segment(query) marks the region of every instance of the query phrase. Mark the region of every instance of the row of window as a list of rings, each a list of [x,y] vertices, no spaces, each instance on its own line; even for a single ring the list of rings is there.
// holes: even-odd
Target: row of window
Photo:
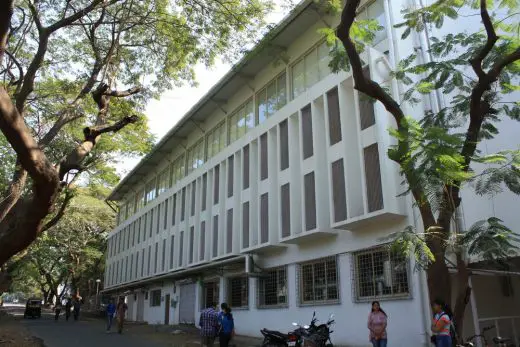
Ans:
[[[408,297],[410,294],[407,260],[403,257],[390,252],[385,246],[380,248],[354,253],[354,269],[353,294],[356,301],[362,301],[376,299]],[[340,287],[338,258],[333,256],[309,262],[297,264],[298,304],[303,305],[335,304],[340,302]],[[288,306],[288,282],[287,265],[277,268],[266,270],[258,280],[257,287],[257,308],[282,307]],[[249,294],[250,282],[247,276],[227,277],[227,289],[225,297],[226,302],[234,308],[249,309]],[[203,282],[200,305],[201,309],[207,307],[209,303],[219,302],[220,294],[220,280]],[[161,294],[160,290],[151,291],[150,306],[160,306]]]
[[[205,211],[207,207],[208,181],[208,173],[204,173],[201,178],[194,181],[112,236],[109,241],[109,258],[147,240],[155,233],[157,234],[168,227],[168,220],[173,227],[179,222],[184,222],[187,216],[194,216],[198,210]],[[376,211],[383,208],[383,199],[378,147],[376,143],[363,149],[367,192],[368,212]],[[332,162],[330,167],[333,216],[333,222],[337,223],[347,219],[347,202],[344,158]],[[303,213],[306,232],[317,228],[316,182],[315,172],[311,171],[303,176]],[[291,196],[291,182],[280,186],[279,196],[275,197],[280,200],[280,225],[282,238],[291,235],[291,204],[299,204]],[[330,146],[341,140],[341,134],[337,87],[327,93],[329,117],[329,124],[339,124],[330,130]],[[306,159],[313,156],[313,149],[311,107],[306,105],[301,112],[301,133],[307,140],[303,142],[302,155]],[[295,154],[289,150],[288,135],[288,121],[284,120],[278,126],[279,147],[280,171],[289,168],[289,156]],[[265,193],[259,197],[260,243],[269,242],[269,194]],[[268,178],[268,141],[267,133],[259,137],[260,181]],[[249,248],[250,216],[250,202],[242,202],[241,214],[242,248]],[[246,145],[242,152],[242,189],[248,189],[250,184],[250,145]],[[232,197],[234,193],[235,179],[234,156],[230,156],[225,163],[227,168],[227,198]],[[210,171],[213,182],[212,202],[217,205],[220,200],[220,186],[225,184],[220,180],[220,164]],[[233,209],[229,209],[227,213],[226,228],[228,234],[226,247],[231,253],[233,225]],[[214,216],[213,226],[214,242],[214,252],[213,257],[217,257],[218,216]],[[187,194],[190,198],[190,206],[187,210]],[[205,230],[205,222],[201,226],[201,230]],[[158,177],[165,177],[164,173]],[[292,187],[293,191],[299,187]]]

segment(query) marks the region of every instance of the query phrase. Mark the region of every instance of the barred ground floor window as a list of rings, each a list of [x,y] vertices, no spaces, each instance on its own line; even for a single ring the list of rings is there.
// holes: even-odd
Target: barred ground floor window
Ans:
[[[262,277],[258,278],[258,307],[261,308],[276,306],[287,306],[288,302],[287,277],[287,266],[266,270]]]
[[[215,281],[210,281],[203,283],[202,297],[201,304],[201,309],[207,308],[210,305],[218,305],[220,300],[219,301],[220,285],[219,280],[213,280]]]
[[[241,277],[236,277],[228,279],[228,294],[227,296],[228,300],[228,304],[233,308],[248,308],[249,302],[248,303],[249,287],[249,278],[243,276]]]
[[[299,271],[300,304],[330,303],[339,302],[339,287],[338,264],[336,256],[333,256],[299,264]]]

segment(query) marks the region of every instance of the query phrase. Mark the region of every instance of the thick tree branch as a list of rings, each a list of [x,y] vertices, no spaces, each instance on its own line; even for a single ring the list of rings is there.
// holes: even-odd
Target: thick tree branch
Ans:
[[[492,49],[498,39],[497,35],[487,9],[487,0],[480,0],[480,8],[481,18],[485,28],[487,35],[487,42],[477,54],[470,61],[472,67],[476,74],[479,78],[483,78],[486,75],[482,67],[482,63],[483,61]]]
[[[4,0],[0,2],[0,62],[2,62],[4,57],[4,52],[5,54],[9,33],[11,20],[14,10],[14,0]]]
[[[12,54],[7,50],[5,50],[5,53],[11,60],[16,66],[18,70],[19,74],[19,78],[15,81],[10,82],[10,85],[15,85],[20,86],[24,76],[23,71],[23,69],[21,65],[14,55]],[[16,92],[18,92],[19,88],[18,86]]]
[[[40,17],[38,11],[32,2],[33,1],[29,1],[28,4],[30,11],[33,17],[34,22],[36,26],[36,27],[40,33],[44,28],[41,22]]]
[[[60,179],[63,180],[67,172],[74,169],[81,169],[81,165],[86,156],[91,152],[99,138],[102,134],[110,132],[117,132],[129,124],[137,122],[139,116],[134,115],[130,116],[127,116],[112,125],[88,127],[84,128],[83,132],[85,137],[83,143],[77,147],[77,148],[61,161],[58,167],[59,175]]]
[[[134,87],[124,91],[111,90],[105,92],[104,95],[116,97],[125,97],[136,94],[142,91],[142,88],[140,87]]]
[[[56,225],[60,220],[62,218],[74,195],[71,190],[67,189],[65,193],[65,196],[59,209],[55,216],[46,223],[42,228],[41,232],[44,232]]]

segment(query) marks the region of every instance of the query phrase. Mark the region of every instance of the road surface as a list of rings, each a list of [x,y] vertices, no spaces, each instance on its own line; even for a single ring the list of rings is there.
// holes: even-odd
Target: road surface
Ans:
[[[172,347],[173,343],[160,343],[155,341],[151,341],[147,336],[141,336],[132,331],[132,325],[127,325],[122,335],[120,335],[116,332],[117,328],[113,325],[111,333],[106,333],[106,328],[103,320],[82,318],[78,321],[74,321],[72,315],[69,321],[65,321],[63,314],[58,322],[55,321],[51,312],[43,313],[41,319],[22,319],[21,322],[28,328],[32,335],[43,339],[46,347],[112,347],[116,346],[135,347]],[[174,347],[183,347],[181,344]]]

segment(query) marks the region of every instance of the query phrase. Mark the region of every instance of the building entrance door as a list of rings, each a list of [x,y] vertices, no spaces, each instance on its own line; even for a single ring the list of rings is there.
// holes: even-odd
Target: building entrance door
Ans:
[[[170,313],[170,294],[167,294],[165,297],[165,316],[164,323],[165,325],[169,325]]]

